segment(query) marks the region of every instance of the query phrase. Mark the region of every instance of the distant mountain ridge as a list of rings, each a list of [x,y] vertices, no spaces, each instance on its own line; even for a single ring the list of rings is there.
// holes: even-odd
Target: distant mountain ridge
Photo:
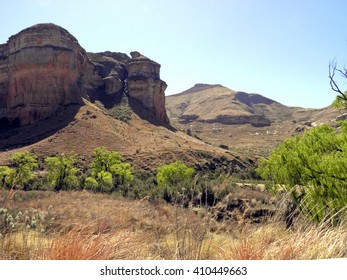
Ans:
[[[226,124],[244,124],[248,123],[254,126],[269,126],[271,122],[269,118],[273,117],[270,111],[267,107],[269,105],[278,107],[282,109],[283,105],[275,101],[262,96],[258,94],[248,94],[244,92],[237,92],[229,89],[221,85],[196,84],[195,86],[179,94],[168,96],[166,106],[170,118],[177,118],[179,122],[186,123],[192,121],[196,121],[214,123],[214,122]]]
[[[177,119],[186,122],[189,116],[196,116],[194,120],[210,122],[219,122],[225,116],[243,118],[244,122],[230,121],[225,121],[225,124],[244,124],[249,123],[256,126],[262,123],[253,122],[251,117],[253,116],[266,119],[272,122],[280,120],[283,121],[287,120],[308,121],[314,115],[329,108],[315,109],[307,109],[299,107],[292,107],[284,105],[276,101],[259,94],[232,90],[219,84],[212,85],[206,84],[197,84],[191,88],[180,93],[172,95],[166,97],[166,106],[170,118]],[[263,125],[269,125],[268,122]]]
[[[249,151],[267,146],[266,151],[268,152],[278,143],[282,141],[286,138],[320,123],[333,123],[339,115],[338,111],[330,107],[319,109],[308,109],[297,107],[289,107],[260,94],[235,91],[218,84],[213,85],[205,84],[196,84],[196,85],[180,93],[166,97],[166,109],[171,122],[179,128],[185,130],[194,135],[206,141],[214,144],[231,146],[250,147]]]

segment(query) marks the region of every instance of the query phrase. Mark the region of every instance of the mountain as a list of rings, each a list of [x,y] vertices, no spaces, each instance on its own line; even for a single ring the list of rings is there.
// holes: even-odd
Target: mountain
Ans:
[[[6,43],[0,45],[0,164],[6,163],[9,155],[17,151],[30,150],[40,155],[51,155],[76,151],[84,160],[89,161],[95,148],[101,146],[118,151],[139,170],[152,170],[163,164],[181,160],[200,170],[214,169],[218,167],[231,172],[242,169],[246,169],[260,156],[268,155],[275,146],[286,138],[301,132],[320,123],[332,123],[339,114],[333,108],[313,109],[294,108],[286,106],[261,95],[234,91],[220,85],[199,84],[179,94],[165,97],[166,83],[160,77],[160,64],[148,58],[137,51],[131,52],[129,57],[126,53],[108,51],[96,53],[88,52],[81,47],[75,37],[62,27],[50,23],[34,25],[10,37]]]
[[[247,168],[248,161],[242,162],[238,155],[210,145],[179,131],[170,125],[165,108],[165,95],[166,83],[160,79],[160,64],[135,51],[129,55],[118,52],[110,52],[94,53],[86,52],[79,44],[76,38],[65,29],[54,24],[39,24],[25,29],[10,37],[7,43],[0,45],[0,164],[5,164],[11,154],[18,151],[29,150],[41,156],[46,156],[75,151],[86,161],[90,161],[94,148],[104,146],[110,150],[118,150],[138,170],[152,170],[163,164],[181,160],[198,169],[214,169],[220,166],[228,172]]]
[[[336,110],[329,107],[321,109],[306,109],[298,107],[289,107],[258,94],[252,94],[232,90],[220,85],[196,84],[195,86],[178,94],[166,97],[166,107],[170,120],[175,126],[198,138],[215,145],[219,146],[221,145],[235,151],[239,151],[251,155],[268,155],[273,148],[285,139],[320,123],[333,123],[339,114]]]

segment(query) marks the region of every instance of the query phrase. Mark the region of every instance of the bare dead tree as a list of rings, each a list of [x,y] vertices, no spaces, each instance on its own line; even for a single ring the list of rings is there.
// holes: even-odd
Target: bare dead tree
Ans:
[[[337,92],[338,94],[337,98],[341,99],[343,101],[347,102],[347,96],[339,87],[336,81],[335,74],[338,73],[344,78],[347,79],[347,68],[345,68],[342,70],[338,68],[337,69],[337,64],[335,60],[329,62],[329,73],[330,85],[333,91]]]

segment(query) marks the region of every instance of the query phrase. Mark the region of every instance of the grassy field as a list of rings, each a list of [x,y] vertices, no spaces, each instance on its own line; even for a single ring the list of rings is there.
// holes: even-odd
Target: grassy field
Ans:
[[[286,229],[284,223],[274,219],[268,223],[255,224],[239,223],[228,221],[217,222],[206,208],[181,207],[159,202],[154,203],[147,200],[133,200],[107,195],[84,192],[61,192],[57,193],[46,191],[17,192],[12,201],[5,202],[4,198],[7,194],[3,191],[0,200],[0,259],[47,259],[52,260],[71,259],[75,260],[120,259],[226,259],[252,260],[261,259],[314,259],[347,257],[347,226],[330,227],[326,225],[313,225],[299,217],[293,229]]]

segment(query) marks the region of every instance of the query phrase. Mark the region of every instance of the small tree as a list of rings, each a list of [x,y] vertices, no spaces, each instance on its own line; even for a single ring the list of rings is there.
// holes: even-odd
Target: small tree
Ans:
[[[166,201],[170,202],[174,199],[178,199],[178,196],[182,196],[185,198],[191,196],[194,191],[192,179],[195,172],[195,170],[189,167],[180,161],[175,162],[168,165],[164,165],[158,168],[157,173],[157,181],[158,185],[163,197]]]
[[[10,157],[11,161],[10,167],[6,166],[0,166],[0,181],[1,187],[6,187],[4,188],[11,189],[7,199],[11,199],[14,194],[17,187],[24,187],[28,184],[33,180],[34,180],[36,176],[33,171],[38,167],[37,158],[35,154],[25,151],[27,152],[19,152],[15,153]]]
[[[257,170],[258,174],[265,179],[272,180],[274,183],[272,187],[275,191],[285,190],[290,194],[294,202],[298,203],[301,210],[311,218],[319,222],[327,220],[338,221],[347,204],[347,122],[343,122],[340,132],[336,133],[335,130],[327,125],[323,125],[312,129],[303,135],[287,139],[271,153],[270,157],[261,161]]]
[[[37,156],[32,153],[25,151],[27,152],[20,152],[14,153],[11,157],[12,165],[14,168],[14,172],[12,172],[11,181],[12,185],[20,185],[22,186],[30,181],[35,178],[35,175],[33,171],[38,167]]]
[[[340,108],[347,109],[347,91],[342,91],[339,86],[336,78],[335,76],[337,72],[343,79],[347,79],[347,68],[342,69],[344,70],[338,68],[337,65],[336,61],[331,61],[329,64],[329,76],[331,89],[337,93],[338,93],[335,100],[333,104],[335,107]]]
[[[0,166],[0,188],[6,188],[10,183],[10,176],[13,171],[12,169],[7,166]]]
[[[63,153],[59,156],[49,157],[45,159],[45,161],[48,167],[48,173],[47,177],[53,187],[55,191],[64,190],[75,187],[79,187],[79,180],[76,175],[78,170],[75,166],[78,161],[76,155],[66,155]]]
[[[193,168],[189,168],[188,166],[183,163],[179,161],[174,162],[168,165],[164,165],[158,168],[157,175],[157,181],[159,186],[168,185],[174,185],[185,180],[190,179],[192,178],[195,172]]]
[[[134,177],[133,176],[130,163],[124,163],[124,159],[117,151],[109,151],[104,147],[100,147],[95,149],[93,156],[93,160],[91,164],[91,176],[87,178],[86,177],[85,186],[87,189],[91,189],[95,191],[110,192],[114,190],[116,186],[120,185],[125,184],[132,181]]]

